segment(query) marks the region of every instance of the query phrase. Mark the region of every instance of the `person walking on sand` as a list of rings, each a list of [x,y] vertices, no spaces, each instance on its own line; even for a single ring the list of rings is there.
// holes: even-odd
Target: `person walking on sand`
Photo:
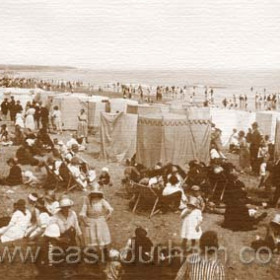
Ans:
[[[107,221],[110,217],[113,211],[113,209],[110,205],[104,198],[103,192],[99,190],[97,184],[91,191],[87,197],[85,197],[83,205],[80,214],[83,226],[82,228],[84,239],[85,246],[92,246],[101,250],[109,249],[107,248],[111,243],[111,237]]]
[[[187,245],[187,241],[191,240],[191,243],[192,247],[195,246],[196,240],[199,240],[202,234],[202,230],[200,226],[202,222],[202,213],[200,209],[198,209],[197,205],[197,201],[195,197],[190,197],[189,201],[187,203],[187,207],[183,210],[181,214],[182,224],[181,233],[182,243],[182,247],[185,252]]]
[[[78,138],[86,137],[85,138],[87,143],[88,141],[88,120],[87,115],[84,109],[81,109],[80,113],[78,117],[78,127],[77,132]]]
[[[52,114],[53,123],[55,127],[56,132],[60,133],[61,135],[62,131],[62,118],[61,120],[62,116],[61,112],[58,107],[59,106],[56,106],[53,108],[54,110]]]

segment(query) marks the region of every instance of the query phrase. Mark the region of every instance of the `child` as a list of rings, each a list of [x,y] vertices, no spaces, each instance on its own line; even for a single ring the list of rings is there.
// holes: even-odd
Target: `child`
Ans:
[[[9,133],[7,127],[6,123],[5,125],[4,123],[2,126],[1,124],[0,137],[0,142],[1,142],[3,146],[8,146],[14,144],[10,141],[9,137]]]
[[[100,174],[98,183],[101,185],[107,185],[112,186],[112,184],[110,180],[109,169],[105,167],[103,167],[102,170],[101,174]]]
[[[188,202],[187,204],[187,208],[184,209],[181,214],[182,224],[181,233],[182,243],[182,247],[185,252],[188,240],[191,240],[192,248],[195,244],[197,239],[198,241],[202,235],[202,231],[200,226],[202,222],[202,214],[201,210],[197,208],[196,202],[195,198],[191,197]]]
[[[189,199],[191,198],[195,198],[196,200],[196,202],[197,208],[201,210],[201,212],[203,212],[205,208],[205,203],[203,197],[201,196],[200,187],[196,185],[193,185],[191,188],[191,193],[189,197]]]
[[[120,255],[119,251],[115,250],[116,249],[111,249],[109,252],[109,261],[106,266],[105,272],[106,278],[108,280],[121,280],[122,278],[123,273],[124,273],[122,265],[120,261]]]

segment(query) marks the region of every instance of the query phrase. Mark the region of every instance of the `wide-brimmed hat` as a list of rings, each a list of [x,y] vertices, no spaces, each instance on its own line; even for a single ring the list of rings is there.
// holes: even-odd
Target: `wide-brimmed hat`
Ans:
[[[35,193],[31,193],[28,195],[28,199],[33,202],[37,202],[38,198],[38,195]]]
[[[44,236],[52,238],[56,238],[60,237],[60,230],[58,225],[56,224],[51,224],[48,226],[47,227],[44,233]]]
[[[196,185],[193,185],[191,188],[192,191],[200,191],[200,187]]]
[[[74,202],[69,198],[66,197],[62,198],[59,202],[59,207],[62,208],[66,207],[70,207],[74,205]]]
[[[103,167],[102,170],[102,172],[106,172],[109,173],[109,169],[107,167]]]

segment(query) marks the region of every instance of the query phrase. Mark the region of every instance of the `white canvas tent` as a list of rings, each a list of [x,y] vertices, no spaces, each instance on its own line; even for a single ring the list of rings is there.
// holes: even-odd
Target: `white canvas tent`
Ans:
[[[184,166],[186,164],[191,160],[196,159],[207,162],[209,157],[210,139],[211,133],[210,120],[188,120],[187,116],[167,113],[169,114],[154,114],[142,116],[139,116],[137,132],[137,142],[136,161],[148,167],[153,167],[158,162],[166,163],[170,162]]]
[[[100,96],[91,96],[88,100],[88,122],[89,128],[95,128],[100,127],[100,117],[101,113],[106,111],[106,102],[110,101],[108,97]]]
[[[102,112],[101,115],[101,124],[100,128],[101,146],[101,158],[110,161],[116,162],[120,162],[126,159],[130,158],[135,154],[136,148],[136,141],[137,123],[138,117],[136,114],[114,113],[106,113]]]
[[[126,113],[127,111],[127,106],[128,104],[133,105],[137,105],[138,103],[137,101],[129,99],[117,98],[113,98],[111,99],[110,100],[110,106],[111,110],[110,111],[111,113],[122,112]]]

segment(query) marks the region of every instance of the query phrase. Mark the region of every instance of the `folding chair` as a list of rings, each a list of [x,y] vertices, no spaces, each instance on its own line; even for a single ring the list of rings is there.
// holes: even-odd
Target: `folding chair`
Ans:
[[[134,214],[137,209],[138,209],[142,202],[146,206],[151,206],[151,211],[149,217],[150,218],[158,212],[160,210],[156,210],[156,206],[157,207],[160,200],[160,196],[151,188],[149,186],[143,185],[136,183],[134,183],[134,193],[137,194],[137,198],[132,211]]]
[[[69,169],[67,164],[64,160],[61,165],[59,171],[60,169],[60,176],[62,177],[64,185],[65,191],[65,193],[67,193],[76,188],[83,188],[76,180]]]
[[[44,185],[47,187],[51,185],[54,185],[56,189],[63,184],[63,178],[58,174],[57,174],[51,169],[49,167],[46,163],[45,166],[45,167],[47,171],[47,177],[48,175],[47,183]]]

